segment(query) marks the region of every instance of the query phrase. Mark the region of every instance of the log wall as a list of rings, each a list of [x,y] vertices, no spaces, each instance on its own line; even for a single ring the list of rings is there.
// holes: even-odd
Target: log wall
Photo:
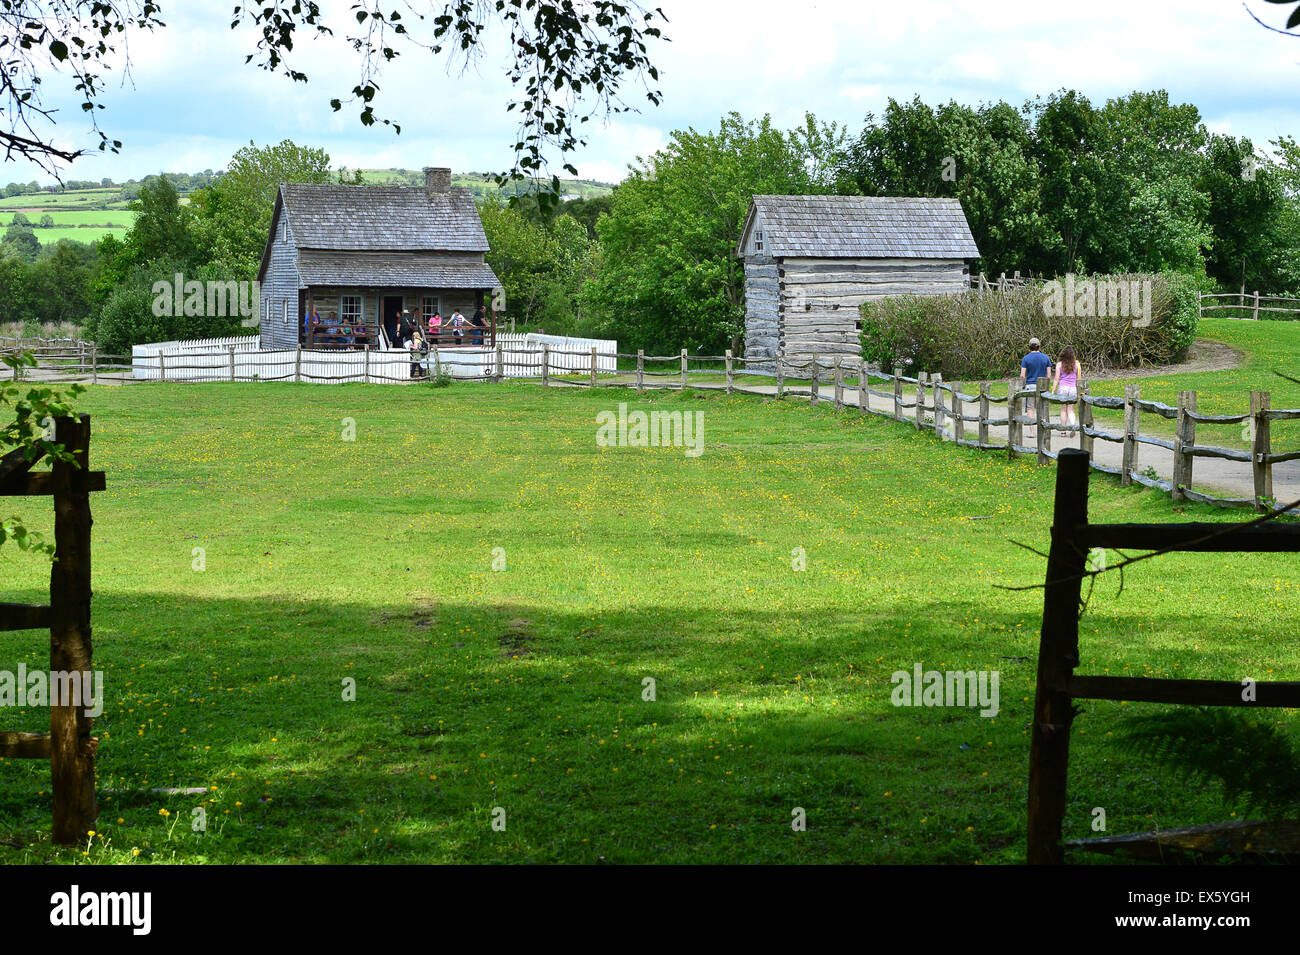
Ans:
[[[773,257],[750,255],[746,257],[746,359],[823,356],[832,361],[835,355],[859,357],[860,305],[873,299],[901,294],[953,294],[969,290],[968,265],[961,259],[921,259]]]

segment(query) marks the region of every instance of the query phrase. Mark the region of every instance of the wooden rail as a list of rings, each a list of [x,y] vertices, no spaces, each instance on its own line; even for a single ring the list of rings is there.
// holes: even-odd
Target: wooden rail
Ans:
[[[1074,704],[1077,699],[1098,699],[1215,706],[1300,707],[1300,682],[1259,682],[1252,702],[1243,701],[1242,681],[1163,679],[1075,674],[1080,661],[1078,622],[1083,581],[1093,572],[1085,564],[1092,547],[1156,550],[1277,552],[1300,553],[1300,526],[1263,524],[1092,525],[1088,520],[1089,455],[1081,449],[1063,449],[1059,456],[1051,542],[1045,577],[1043,618],[1038,658],[1030,754],[1027,817],[1027,857],[1029,864],[1059,864],[1065,861],[1061,835],[1066,810],[1070,737],[1073,720],[1079,713]],[[1072,843],[1087,848],[1087,839]]]
[[[1207,313],[1224,312],[1250,312],[1249,316],[1239,314],[1223,315],[1217,317],[1258,320],[1263,312],[1266,318],[1273,312],[1278,318],[1293,320],[1300,317],[1300,299],[1282,296],[1263,295],[1257,290],[1248,295],[1243,291],[1235,293],[1198,293],[1198,308],[1200,316],[1204,317]],[[1293,305],[1262,304],[1263,303],[1297,303]],[[1236,304],[1231,304],[1226,300],[1234,300]]]
[[[74,456],[75,463],[54,459],[50,472],[30,472],[33,461],[11,462],[0,479],[0,495],[46,494],[53,497],[55,554],[51,568],[49,605],[0,604],[0,630],[47,629],[50,633],[50,669],[52,673],[91,675],[92,669],[91,618],[91,514],[88,493],[104,489],[104,472],[89,472],[90,416],[56,419],[54,440]],[[53,839],[57,844],[78,844],[96,823],[94,758],[97,742],[91,735],[92,721],[82,700],[50,696],[50,733],[42,734],[8,731],[0,732],[0,757],[49,759],[51,767],[53,804]]]

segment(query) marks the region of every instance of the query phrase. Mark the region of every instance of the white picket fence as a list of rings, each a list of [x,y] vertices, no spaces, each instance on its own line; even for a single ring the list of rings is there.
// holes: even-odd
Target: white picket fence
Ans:
[[[295,381],[325,383],[356,382],[399,382],[413,379],[411,352],[397,349],[369,349],[358,351],[331,349],[261,349],[259,335],[215,339],[154,343],[132,346],[131,378],[143,381]],[[499,333],[496,346],[464,346],[436,348],[419,363],[431,374],[440,368],[459,380],[541,377],[544,363],[549,374],[590,374],[594,348],[597,374],[614,374],[617,370],[617,341],[519,333]]]

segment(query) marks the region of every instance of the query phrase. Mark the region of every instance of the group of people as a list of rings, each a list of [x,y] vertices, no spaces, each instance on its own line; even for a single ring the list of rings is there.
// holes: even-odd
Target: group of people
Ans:
[[[489,324],[485,307],[479,306],[471,318],[466,318],[457,307],[446,320],[436,311],[424,321],[418,320],[409,308],[398,315],[390,315],[383,323],[390,347],[426,352],[430,345],[483,345]],[[303,317],[303,344],[326,343],[349,349],[359,349],[379,343],[372,340],[370,330],[362,318],[339,318],[332,312],[323,317],[314,307],[309,307]]]
[[[1050,392],[1068,403],[1061,405],[1060,423],[1063,427],[1078,430],[1078,420],[1074,403],[1077,399],[1077,390],[1081,369],[1073,348],[1069,346],[1063,348],[1055,364],[1042,350],[1040,340],[1035,337],[1029,340],[1029,350],[1021,360],[1020,379],[1028,388],[1035,388],[1040,377],[1048,378]],[[1031,404],[1030,415],[1035,413]]]
[[[483,345],[485,333],[489,326],[486,309],[480,305],[472,317],[467,319],[457,307],[446,320],[437,310],[423,322],[417,319],[410,309],[403,310],[400,315],[390,315],[385,321],[385,330],[392,347],[414,349],[418,343],[419,350],[427,350],[429,344],[472,345]]]
[[[360,320],[354,322],[345,317],[341,321],[332,313],[328,313],[324,318],[313,308],[309,308],[303,318],[303,342],[308,345],[317,343],[321,339],[348,349],[362,349],[372,344],[367,326]]]

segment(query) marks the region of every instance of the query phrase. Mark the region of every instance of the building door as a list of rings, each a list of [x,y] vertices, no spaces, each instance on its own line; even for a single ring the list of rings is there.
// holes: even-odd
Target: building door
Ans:
[[[385,295],[382,299],[382,312],[383,324],[390,347],[395,347],[397,343],[398,324],[402,310],[404,301],[403,296],[399,295]]]

